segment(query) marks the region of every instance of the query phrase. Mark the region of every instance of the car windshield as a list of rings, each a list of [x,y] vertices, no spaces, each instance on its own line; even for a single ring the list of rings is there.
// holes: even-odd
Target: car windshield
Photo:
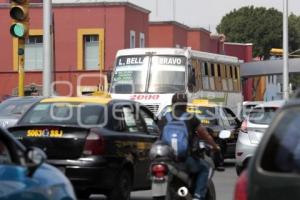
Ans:
[[[243,116],[244,118],[248,116],[252,109],[256,106],[258,105],[256,104],[251,104],[247,105],[244,105],[243,108]]]
[[[35,102],[29,101],[22,101],[6,100],[0,104],[0,116],[15,115],[21,115],[29,109],[29,107]]]
[[[113,79],[112,87],[113,91],[111,92],[116,93],[124,94],[133,93],[141,93],[146,91],[146,87],[147,71],[149,63],[149,57],[147,56],[123,56],[118,58],[116,62],[116,66]]]
[[[20,125],[31,124],[42,124],[77,125],[83,126],[88,125],[86,126],[100,125],[104,123],[104,116],[105,106],[97,104],[77,103],[63,103],[41,103],[36,105],[23,117],[19,123]]]
[[[276,111],[279,108],[275,107],[256,107],[250,112],[249,117],[249,121],[252,123],[258,124],[262,124],[266,125],[270,124],[275,115]]]
[[[149,85],[148,92],[153,93],[173,93],[177,91],[183,91],[185,88],[185,70],[186,59],[185,57],[165,56],[153,56],[152,59],[151,65]]]

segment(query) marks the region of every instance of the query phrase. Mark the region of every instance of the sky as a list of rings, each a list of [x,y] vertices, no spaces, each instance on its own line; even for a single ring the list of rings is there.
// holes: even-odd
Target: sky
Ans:
[[[221,21],[222,17],[234,9],[237,9],[244,6],[248,6],[252,5],[256,7],[264,6],[268,8],[273,7],[279,10],[279,11],[283,11],[283,0],[124,0],[138,5],[147,9],[151,11],[150,17],[150,21],[167,21],[174,20],[194,28],[198,28],[201,27],[211,31],[212,33],[216,32],[215,28]],[[297,15],[300,15],[300,0],[288,0],[289,4],[289,12],[292,12]]]
[[[130,2],[140,6],[147,9],[151,11],[150,16],[150,21],[176,21],[186,25],[193,28],[204,28],[211,31],[212,33],[216,32],[215,28],[221,21],[222,17],[234,9],[238,9],[244,6],[267,7],[268,8],[273,7],[280,11],[283,11],[283,0],[52,0],[53,3],[59,3],[90,2]],[[297,15],[300,15],[300,0],[288,0],[289,4],[289,12],[292,12]]]

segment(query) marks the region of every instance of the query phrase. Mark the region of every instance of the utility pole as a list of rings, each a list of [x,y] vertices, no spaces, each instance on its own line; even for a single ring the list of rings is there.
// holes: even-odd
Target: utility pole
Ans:
[[[52,30],[52,0],[44,0],[43,3],[43,64],[44,67],[43,72],[43,96],[51,96],[52,94],[52,89],[51,87],[53,78],[52,75],[53,71],[52,62],[52,42],[51,38]]]
[[[283,98],[284,100],[288,100],[289,98],[289,78],[288,57],[289,56],[288,49],[289,48],[288,45],[288,0],[283,0],[284,3],[283,8]]]

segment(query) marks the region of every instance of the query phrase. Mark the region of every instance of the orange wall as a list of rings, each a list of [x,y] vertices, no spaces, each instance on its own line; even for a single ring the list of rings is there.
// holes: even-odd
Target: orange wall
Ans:
[[[163,25],[154,25],[150,24],[149,27],[149,47],[174,47],[173,40],[173,31],[172,26],[168,25],[169,26]]]

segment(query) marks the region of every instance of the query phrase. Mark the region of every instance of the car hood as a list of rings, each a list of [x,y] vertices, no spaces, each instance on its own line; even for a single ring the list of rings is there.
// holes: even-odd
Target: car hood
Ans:
[[[19,166],[7,165],[0,166],[0,199],[14,200],[17,199],[24,199],[24,196],[28,195],[31,196],[27,199],[45,199],[45,197],[52,199],[56,195],[60,195],[60,199],[67,197],[70,199],[76,199],[72,186],[70,182],[59,170],[54,167],[47,164],[42,164],[36,171],[32,177],[28,176],[28,169],[24,167]]]
[[[55,167],[45,163],[46,164],[41,165],[36,171],[33,176],[35,178],[38,180],[39,184],[43,185],[56,186],[54,187],[60,186],[68,195],[73,196],[75,200],[75,194],[71,183],[62,172]]]
[[[0,127],[4,128],[8,128],[15,125],[18,121],[20,117],[15,115],[9,115],[7,116],[0,116]]]

